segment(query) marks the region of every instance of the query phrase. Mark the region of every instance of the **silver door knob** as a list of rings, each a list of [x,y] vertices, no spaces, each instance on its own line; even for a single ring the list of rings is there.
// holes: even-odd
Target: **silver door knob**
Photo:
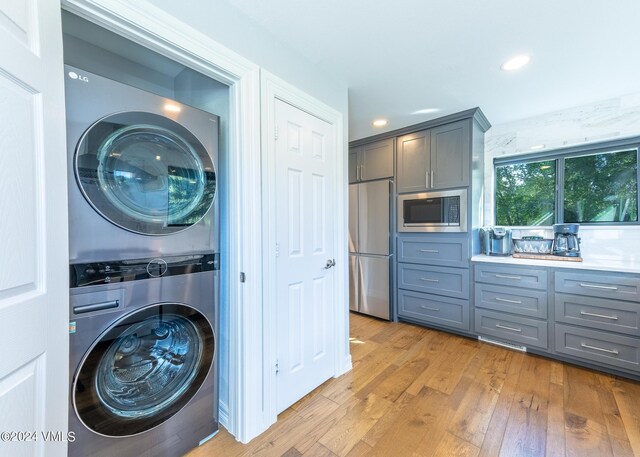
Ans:
[[[324,268],[328,270],[329,269],[336,265],[335,259],[328,259]]]

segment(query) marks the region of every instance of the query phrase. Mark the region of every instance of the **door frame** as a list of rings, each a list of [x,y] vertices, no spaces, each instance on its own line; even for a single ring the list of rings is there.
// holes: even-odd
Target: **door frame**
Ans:
[[[229,390],[229,405],[220,404],[220,422],[240,441],[247,442],[268,428],[273,421],[270,414],[265,414],[263,406],[265,392],[261,383],[263,360],[262,352],[254,346],[256,338],[263,330],[262,320],[263,308],[261,259],[262,249],[261,169],[260,126],[260,71],[257,65],[219,44],[211,38],[175,18],[146,0],[60,0],[62,8],[183,64],[229,86],[230,108],[228,149],[234,153],[229,155],[227,174],[229,178],[228,207],[240,209],[229,217],[229,251],[238,254],[229,257],[228,265],[230,282],[229,287],[229,386],[237,387]],[[246,282],[240,282],[241,271],[246,276]]]
[[[332,125],[335,130],[335,164],[336,176],[334,184],[336,191],[337,209],[333,224],[335,234],[334,249],[336,262],[333,300],[334,308],[332,313],[335,320],[335,335],[337,339],[333,356],[334,364],[334,377],[338,377],[351,369],[352,365],[349,347],[348,264],[347,240],[348,232],[347,203],[348,187],[346,170],[348,159],[344,142],[344,119],[342,113],[328,106],[272,74],[261,69],[261,106],[263,159],[262,176],[262,195],[261,202],[264,209],[262,231],[264,235],[263,251],[263,294],[265,301],[263,320],[262,344],[264,355],[264,362],[262,376],[265,394],[264,408],[266,417],[273,423],[277,420],[277,385],[276,370],[277,348],[277,327],[276,314],[277,310],[276,257],[276,195],[275,190],[276,168],[275,145],[275,100],[280,100],[321,119]],[[255,344],[260,347],[259,334],[256,334]]]

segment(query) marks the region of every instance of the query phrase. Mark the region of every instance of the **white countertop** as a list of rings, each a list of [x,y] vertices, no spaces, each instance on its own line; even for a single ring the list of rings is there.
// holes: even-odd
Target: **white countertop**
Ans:
[[[640,274],[640,259],[617,260],[602,258],[584,258],[582,262],[543,260],[507,257],[491,256],[482,254],[471,257],[471,262],[482,262],[506,265],[522,265],[524,266],[581,269],[590,270],[609,271]]]

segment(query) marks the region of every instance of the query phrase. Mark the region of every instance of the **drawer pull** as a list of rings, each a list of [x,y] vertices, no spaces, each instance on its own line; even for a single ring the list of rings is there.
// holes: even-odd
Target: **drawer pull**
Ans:
[[[584,343],[581,343],[581,347],[589,349],[595,350],[612,354],[617,355],[619,354],[619,351],[614,349],[606,349],[588,345]]]
[[[500,324],[495,324],[495,327],[499,328],[513,331],[518,332],[522,332],[522,329],[513,327],[504,326]]]
[[[440,311],[440,308],[437,308],[429,307],[425,305],[421,305],[420,308],[423,309],[433,311]]]
[[[498,297],[494,297],[495,301],[510,303],[517,304],[522,304],[522,301],[518,300],[514,300],[506,299]]]
[[[599,289],[610,290],[614,291],[618,290],[618,288],[614,286],[608,286],[596,285],[590,284],[580,283],[581,288],[582,287],[594,289]]]
[[[421,249],[418,251],[422,252],[427,253],[439,253],[439,250],[427,249]]]
[[[420,278],[421,281],[432,282],[436,283],[439,282],[439,279],[425,278]]]
[[[519,276],[505,275],[498,274],[495,274],[495,277],[497,278],[508,279],[519,280],[523,279]]]
[[[580,311],[580,314],[585,316],[589,316],[607,319],[614,320],[618,320],[618,318],[616,315],[608,316],[610,315],[605,315],[594,313],[587,312],[583,311]]]

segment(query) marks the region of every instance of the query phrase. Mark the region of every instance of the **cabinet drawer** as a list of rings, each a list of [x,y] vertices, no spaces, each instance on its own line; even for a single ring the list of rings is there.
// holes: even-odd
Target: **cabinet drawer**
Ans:
[[[557,352],[575,357],[637,372],[640,371],[640,339],[611,334],[606,332],[555,324],[555,348]]]
[[[400,290],[398,296],[399,316],[427,323],[431,323],[468,331],[470,329],[469,314],[469,301],[402,290]]]
[[[429,234],[422,236],[398,237],[398,258],[400,262],[405,262],[426,264],[444,266],[469,268],[469,247],[467,239],[444,237]]]
[[[543,291],[476,283],[474,288],[475,290],[475,306],[500,311],[504,311],[525,316],[547,319],[547,292]]]
[[[476,333],[496,338],[503,341],[514,342],[524,345],[544,349],[548,348],[547,322],[533,319],[494,312],[475,308],[475,329]]]
[[[588,272],[565,272],[557,271],[555,274],[555,291],[560,292],[585,295],[595,297],[608,298],[633,301],[640,301],[640,278],[635,277]]]
[[[634,335],[640,335],[640,304],[636,303],[574,295],[560,294],[555,294],[555,322],[561,322],[599,329]]]
[[[546,290],[547,288],[547,270],[525,269],[509,265],[507,266],[476,264],[474,268],[475,277],[475,281],[497,285],[521,287]]]
[[[458,298],[469,299],[469,271],[465,269],[461,269],[442,267],[436,267],[408,264],[399,264],[398,277],[398,288],[426,292]]]

